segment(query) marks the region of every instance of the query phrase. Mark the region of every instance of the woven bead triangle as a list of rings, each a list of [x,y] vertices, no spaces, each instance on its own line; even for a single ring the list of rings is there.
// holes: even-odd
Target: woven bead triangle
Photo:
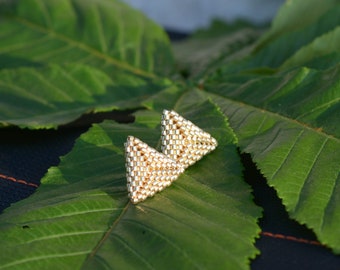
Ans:
[[[188,120],[185,119],[177,113],[173,111],[164,110],[163,112],[161,124],[162,132],[161,143],[162,141],[162,153],[181,164],[186,168],[202,158],[203,156],[212,151],[217,147],[217,141],[208,133],[198,127]]]
[[[140,140],[132,136],[128,136],[125,146],[127,179],[127,186],[130,199],[132,203],[137,203],[142,201],[160,191],[164,189],[177,179],[178,177],[184,170],[183,166],[159,152]]]

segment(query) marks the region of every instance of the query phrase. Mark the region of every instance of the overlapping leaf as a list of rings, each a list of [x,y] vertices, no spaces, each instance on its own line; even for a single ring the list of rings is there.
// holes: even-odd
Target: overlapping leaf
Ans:
[[[205,74],[231,60],[240,59],[249,53],[255,40],[263,33],[263,29],[257,29],[244,22],[238,22],[229,25],[218,21],[212,23],[209,29],[204,31],[202,30],[191,36],[183,41],[173,43],[175,57],[181,68],[183,73],[199,79]]]
[[[300,65],[306,65],[311,61],[322,56],[333,53],[338,53],[338,46],[336,46],[338,39],[338,34],[336,29],[340,24],[340,19],[338,15],[340,10],[340,6],[338,2],[334,1],[326,1],[329,2],[325,7],[320,9],[321,15],[316,17],[317,12],[312,14],[309,23],[305,23],[298,27],[292,27],[290,23],[286,26],[279,27],[274,24],[273,29],[273,33],[269,35],[268,40],[262,40],[253,51],[243,58],[236,61],[231,61],[220,66],[220,72],[227,75],[243,72],[251,73],[255,71],[257,76],[262,73],[268,73],[268,67],[270,72],[275,72],[279,67],[282,72],[285,68],[292,67],[296,67]],[[295,61],[281,67],[289,58],[295,59]],[[304,11],[309,14],[310,9],[317,9],[312,4],[309,8]],[[325,68],[329,67],[335,62],[331,61]],[[297,53],[301,55],[298,58],[294,56]],[[327,33],[333,31],[336,33],[331,33],[326,37]],[[325,35],[323,42],[319,40]],[[303,2],[302,0],[296,0],[294,2]],[[305,7],[305,2],[300,4]],[[290,12],[295,14],[295,9]],[[331,44],[325,43],[326,39]]]
[[[168,81],[156,78],[158,74],[165,74],[172,70],[172,56],[167,36],[163,30],[140,13],[115,0],[84,1],[80,0],[29,1],[6,1],[0,3],[0,77],[0,126],[15,125],[32,128],[55,128],[59,125],[69,123],[87,112],[106,111],[117,109],[139,108],[141,100],[171,85]]]
[[[5,1],[0,3],[0,69],[13,65],[12,61],[5,61],[10,58],[16,58],[16,65],[30,65],[46,63],[55,63],[60,64],[72,62],[94,66],[112,74],[118,69],[138,74],[143,74],[147,76],[154,76],[154,74],[166,74],[172,70],[172,56],[167,36],[161,28],[149,20],[142,14],[115,0],[99,0],[95,1],[85,0],[52,0],[48,1],[41,0]]]
[[[222,64],[206,78],[200,81],[199,87],[214,95],[208,95],[222,108],[237,136],[242,150],[251,153],[254,160],[269,182],[277,191],[291,216],[314,230],[321,242],[331,247],[336,253],[340,253],[339,223],[340,219],[339,177],[340,165],[339,153],[340,149],[339,140],[340,131],[337,123],[340,113],[339,103],[340,91],[338,38],[339,12],[340,5],[335,1],[326,1],[325,6],[314,12],[307,12],[312,6],[307,7],[303,1],[295,0],[285,5],[274,22],[272,29],[259,43],[258,47],[244,59]],[[297,17],[301,10],[305,10],[308,14],[304,23],[297,25],[292,23],[303,19]],[[195,91],[193,95],[204,95],[203,91]],[[281,73],[272,68],[280,66]],[[314,68],[301,67],[295,68],[304,64]],[[284,19],[282,13],[290,20]],[[289,73],[286,68],[292,69]]]
[[[301,29],[285,32],[263,48],[256,48],[253,60],[249,62],[253,67],[260,66],[266,66],[276,68],[280,66],[286,59],[292,56],[303,47],[306,46],[320,36],[325,34],[330,31],[334,30],[340,23],[340,19],[337,15],[340,11],[340,5],[335,5],[331,8],[320,17],[319,17],[312,23],[307,25]],[[304,11],[308,13],[308,10]],[[310,56],[312,59],[313,55]]]
[[[237,63],[235,68],[231,62],[204,81],[204,89],[214,94],[213,99],[222,109],[228,118],[239,140],[239,144],[242,150],[251,154],[258,167],[282,199],[291,217],[313,229],[320,241],[333,249],[334,253],[340,253],[340,233],[338,225],[340,221],[340,199],[339,195],[340,149],[338,120],[340,113],[339,101],[340,95],[340,67],[337,61],[339,54],[337,45],[339,17],[333,15],[339,11],[339,4],[328,0],[327,11],[322,8],[318,16],[311,14],[310,19],[300,30],[291,31],[289,22],[282,32],[274,24],[273,39],[254,53],[252,56]],[[287,61],[281,68],[282,72],[272,75],[276,70],[248,69],[282,62]],[[284,68],[291,68],[305,64],[314,68],[300,67],[289,72]],[[297,33],[301,33],[301,37],[291,40]],[[299,6],[304,5],[298,1],[294,2]],[[286,49],[286,44],[295,50]],[[240,74],[235,74],[236,69]]]
[[[244,152],[251,153],[254,160],[271,185],[276,189],[291,216],[314,230],[321,242],[333,248],[336,253],[340,253],[340,199],[339,195],[340,180],[339,176],[340,166],[340,143],[339,138],[340,132],[337,122],[340,111],[339,103],[340,93],[340,74],[339,65],[326,71],[317,71],[304,68],[285,74],[271,76],[251,81],[243,85],[225,84],[222,77],[220,82],[212,85],[207,84],[206,88],[209,92],[213,92],[214,101],[220,106],[230,122],[239,140],[239,144]]]
[[[277,38],[285,34],[296,31],[305,27],[311,25],[321,17],[324,17],[324,14],[331,10],[338,4],[338,0],[326,0],[321,2],[317,0],[311,0],[307,2],[302,0],[290,0],[292,1],[287,1],[282,5],[272,23],[272,27],[261,38],[259,42],[258,47],[263,47]],[[338,18],[330,18],[331,20]]]
[[[159,144],[160,128],[151,128],[138,123],[126,125],[118,124],[109,121],[94,126],[78,140],[72,152],[63,158],[60,166],[51,168],[42,181],[42,185],[36,193],[28,199],[17,204],[0,216],[0,234],[2,250],[0,257],[1,262],[0,269],[23,268],[71,268],[100,269],[104,268],[125,269],[141,268],[184,269],[193,268],[248,269],[248,260],[258,254],[252,242],[260,230],[255,223],[261,211],[252,202],[249,187],[242,181],[242,169],[232,134],[221,112],[210,102],[201,103],[197,108],[195,100],[177,103],[177,107],[183,115],[213,135],[220,142],[217,149],[189,168],[167,189],[142,203],[134,205],[128,201],[126,185],[125,170],[124,143],[128,135],[136,136],[155,148]],[[160,114],[153,113],[154,117],[160,120]]]
[[[340,26],[322,35],[314,40],[308,45],[304,47],[299,50],[291,57],[286,60],[280,68],[280,69],[284,69],[292,67],[296,67],[302,65],[307,65],[311,67],[319,68],[323,68],[323,66],[329,67],[338,63],[340,59],[340,49],[338,45],[340,42]],[[320,59],[323,59],[326,58],[327,63],[323,64],[319,63]],[[340,14],[340,4],[337,13]],[[338,24],[340,25],[340,18]]]
[[[35,68],[21,68],[0,70],[0,90],[1,96],[0,105],[0,125],[7,125],[14,124],[23,127],[28,127],[33,129],[40,128],[55,128],[59,125],[71,122],[76,119],[81,115],[88,112],[108,111],[114,109],[136,108],[140,106],[141,101],[165,88],[172,87],[172,83],[164,79],[153,79],[142,76],[132,75],[118,70],[110,77],[105,73],[95,68],[77,64],[68,64],[63,66],[51,65],[47,67]]]

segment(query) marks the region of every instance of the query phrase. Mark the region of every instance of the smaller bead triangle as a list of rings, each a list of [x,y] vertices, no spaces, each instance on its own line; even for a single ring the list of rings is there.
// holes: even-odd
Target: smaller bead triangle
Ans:
[[[214,150],[217,146],[217,141],[212,136],[181,116],[177,112],[165,110],[163,112],[161,124],[162,132],[161,140],[162,144],[161,148],[163,154],[181,164],[186,168],[202,158],[205,155]]]
[[[130,199],[132,203],[137,203],[143,201],[147,198],[164,189],[177,179],[180,174],[184,171],[184,167],[180,164],[164,155],[140,140],[132,136],[128,136],[125,146],[127,179],[127,186]]]

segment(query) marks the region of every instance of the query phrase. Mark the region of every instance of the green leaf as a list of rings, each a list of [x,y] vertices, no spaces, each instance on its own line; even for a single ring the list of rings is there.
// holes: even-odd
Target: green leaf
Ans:
[[[255,55],[251,62],[253,66],[267,66],[275,68],[279,67],[285,60],[293,55],[298,51],[311,43],[316,39],[321,36],[333,30],[340,25],[340,19],[338,15],[340,11],[340,5],[334,5],[334,7],[318,18],[311,24],[306,25],[304,28],[293,31],[288,32],[283,34],[262,49],[255,50]],[[336,39],[332,41],[336,44]],[[330,52],[333,50],[331,48]]]
[[[28,68],[8,69],[0,70],[0,90],[1,96],[0,105],[0,125],[4,126],[12,124],[33,129],[42,128],[55,128],[59,125],[68,123],[78,118],[81,114],[90,112],[107,111],[114,109],[136,108],[140,106],[142,100],[158,92],[162,89],[173,87],[169,80],[163,79],[152,79],[141,76],[133,75],[121,71],[117,71],[110,77],[105,73],[92,67],[76,64],[69,64],[64,66],[52,65],[42,68]]]
[[[315,59],[330,55],[336,60],[329,61],[328,68],[333,64],[339,63],[340,53],[340,25],[333,30],[317,38],[312,42],[298,51],[291,57],[286,60],[280,68],[284,70],[291,67],[296,67],[301,65],[305,65],[311,62]],[[340,7],[338,11],[340,12]]]
[[[133,124],[123,125],[107,121],[102,124],[95,125],[78,139],[73,150],[63,158],[59,166],[50,168],[37,192],[29,198],[14,205],[0,216],[0,237],[2,241],[2,251],[0,255],[0,269],[24,268],[47,269],[51,268],[120,269],[141,269],[152,268],[173,269],[204,268],[227,269],[248,269],[249,260],[258,253],[252,242],[260,231],[256,223],[261,211],[252,201],[250,188],[242,181],[242,168],[231,131],[217,107],[208,101],[202,103],[200,99],[188,103],[186,98],[184,103],[178,102],[177,107],[182,115],[213,135],[218,141],[219,145],[217,149],[189,168],[168,188],[136,206],[128,202],[125,173],[124,143],[128,135],[136,136],[153,147],[159,146],[160,128],[148,127],[147,121]],[[154,112],[153,117],[149,114],[150,119],[158,117]]]
[[[232,59],[238,59],[247,54],[252,47],[251,46],[263,31],[252,26],[244,22],[236,22],[232,24],[226,24],[219,21],[214,21],[208,30],[199,30],[187,39],[183,41],[173,42],[173,47],[175,58],[183,71],[182,72],[188,72],[190,76],[199,79],[205,74],[206,74]]]
[[[338,125],[340,89],[340,64],[326,71],[317,71],[305,68],[296,69],[291,72],[258,78],[243,84],[227,83],[230,79],[224,76],[212,83],[206,83],[205,89],[212,93],[213,99],[230,120],[230,124],[237,136],[241,150],[251,154],[258,167],[267,179],[269,184],[274,187],[287,209],[291,217],[313,229],[320,241],[331,248],[336,253],[340,254],[340,181],[339,175],[340,167],[340,130]]]
[[[338,51],[337,41],[338,35],[336,30],[340,23],[340,18],[338,15],[340,11],[340,5],[334,3],[331,8],[324,12],[318,17],[313,17],[313,21],[309,24],[303,24],[303,28],[291,29],[284,31],[274,38],[267,41],[262,45],[257,46],[243,58],[229,61],[218,67],[220,72],[227,76],[243,72],[248,74],[252,73],[257,76],[262,74],[265,75],[269,72],[276,72],[286,60],[292,57],[291,63],[284,66],[280,69],[282,71],[295,65],[305,65],[316,58],[333,53]],[[323,68],[328,68],[335,64],[333,60],[328,63],[324,62]],[[322,46],[329,46],[325,41],[330,43],[330,48],[321,49]],[[318,64],[313,63],[314,67],[322,68]],[[295,58],[295,54],[298,54],[298,58]],[[318,52],[314,55],[317,47]],[[313,10],[316,7],[312,6]]]
[[[99,0],[95,1],[85,0],[28,0],[22,1],[17,0],[8,2],[4,1],[0,3],[0,36],[1,40],[0,49],[0,54],[23,59],[37,63],[54,63],[61,64],[70,62],[91,65],[112,74],[119,69],[142,75],[151,76],[158,74],[166,74],[172,71],[173,62],[168,39],[163,30],[139,12],[132,9],[119,1],[111,0]],[[11,66],[11,62],[6,62],[0,57],[0,68]]]
[[[338,103],[340,94],[339,90],[340,74],[340,64],[326,71],[318,71],[306,68],[299,68],[289,72],[268,76],[264,76],[254,79],[250,79],[244,84],[243,79],[239,82],[233,77],[214,77],[213,81],[207,80],[205,83],[205,89],[210,92],[266,110],[276,112],[281,115],[307,124],[317,129],[321,129],[333,136],[340,137],[340,127],[335,125],[339,111]]]
[[[340,82],[337,46],[337,30],[339,23],[339,5],[333,1],[329,1],[318,11],[308,14],[306,22],[298,26],[294,23],[304,18],[299,11],[305,4],[300,1],[291,1],[286,4],[297,3],[294,9],[288,11],[286,22],[275,26],[267,39],[258,46],[254,52],[240,60],[227,62],[215,68],[215,72],[199,82],[199,87],[205,91],[196,91],[196,95],[202,96],[207,91],[213,100],[230,120],[230,124],[237,136],[239,145],[242,151],[251,153],[253,159],[270,184],[275,188],[287,209],[291,217],[313,229],[320,241],[331,248],[336,253],[340,254],[340,211],[339,182],[340,160],[338,153],[340,149],[338,117],[340,113],[339,101],[340,91]],[[280,73],[275,68],[281,65],[287,60]],[[300,67],[302,64],[315,67],[315,69]],[[298,67],[288,72],[294,65]],[[335,57],[331,61],[327,61],[331,57]],[[316,5],[309,7],[315,9]]]
[[[263,47],[273,40],[282,35],[297,31],[302,29],[307,26],[312,25],[321,17],[327,12],[331,10],[338,5],[338,0],[326,0],[321,2],[318,0],[311,0],[307,1],[301,0],[291,0],[287,1],[282,5],[272,23],[272,27],[267,33],[263,35],[259,42],[258,47]],[[334,17],[328,19],[338,19],[338,15]]]

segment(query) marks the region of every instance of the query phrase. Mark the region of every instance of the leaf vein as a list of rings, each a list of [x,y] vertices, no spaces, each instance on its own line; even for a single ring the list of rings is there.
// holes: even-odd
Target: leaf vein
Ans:
[[[9,263],[0,265],[0,269],[4,269],[10,267],[17,266],[22,264],[36,261],[41,260],[52,259],[56,258],[69,257],[83,255],[89,253],[88,249],[83,251],[73,252],[54,254],[50,254],[42,256],[29,257],[24,259],[14,261],[14,262]]]
[[[98,230],[94,231],[80,231],[76,232],[66,233],[51,235],[43,237],[36,238],[30,241],[26,241],[21,245],[25,245],[40,241],[50,240],[52,239],[65,237],[74,236],[84,235],[91,234],[95,234],[102,233],[106,232],[101,230]]]
[[[102,52],[106,53],[108,52],[107,43],[105,40],[105,37],[103,29],[103,21],[102,17],[100,13],[99,7],[98,4],[94,10],[95,13],[96,11],[97,17],[96,23],[98,31],[99,39],[101,46],[101,48]]]
[[[114,237],[119,241],[128,249],[141,261],[143,262],[148,269],[155,269],[138,251],[138,250],[134,248],[130,245],[129,245],[127,241],[126,241],[119,235],[113,232],[113,233],[110,235]]]
[[[88,45],[72,39],[66,36],[47,28],[40,25],[34,23],[23,18],[15,17],[13,19],[25,26],[45,34],[49,34],[59,40],[63,41],[88,53],[94,55],[98,58],[109,62],[113,65],[132,72],[136,74],[141,75],[152,78],[158,77],[155,74],[136,68],[128,64],[103,53],[89,46]]]
[[[62,89],[60,88],[55,84],[53,84],[41,75],[37,70],[33,69],[28,69],[31,74],[38,80],[36,81],[41,81],[42,83],[46,85],[50,88],[56,90],[62,97],[67,99],[69,101],[73,101],[75,100]],[[58,71],[59,71],[63,70],[59,68]]]
[[[190,257],[186,251],[172,241],[166,237],[161,233],[154,228],[155,227],[150,227],[136,220],[128,219],[124,219],[124,222],[130,223],[142,227],[147,230],[151,232],[159,237],[164,240],[172,246],[177,250],[185,257],[190,261],[190,263],[199,269],[200,267],[200,266],[196,264],[194,260]]]
[[[328,138],[325,138],[319,149],[318,153],[315,156],[312,162],[311,161],[311,165],[308,170],[306,174],[305,181],[304,179],[303,184],[299,191],[299,195],[298,200],[294,208],[293,212],[296,212],[299,207],[300,203],[301,205],[301,200],[302,196],[300,195],[304,192],[303,191],[305,188],[308,181],[309,175],[311,174],[312,170],[313,169],[325,146],[328,141]]]
[[[254,111],[259,111],[264,112],[268,115],[272,115],[276,117],[281,119],[286,122],[296,124],[304,129],[307,129],[320,134],[338,142],[340,142],[340,139],[337,138],[330,134],[325,133],[324,131],[320,131],[319,129],[311,127],[302,122],[296,120],[282,115],[278,113],[263,109],[264,108],[259,108],[255,106],[248,104],[243,103],[239,101],[228,98],[225,97],[218,94],[209,93],[207,92],[208,95],[214,97],[215,95],[215,99],[216,101],[216,97],[226,100],[239,106],[239,107],[244,106],[256,110]],[[218,100],[216,103],[219,104]],[[229,116],[230,120],[232,117]]]
[[[0,80],[0,85],[4,85],[4,86],[20,92],[25,94],[24,95],[28,98],[42,104],[54,109],[55,107],[54,105],[50,103],[45,99],[33,94],[25,88],[21,87],[17,85],[15,85],[1,81]]]
[[[274,179],[280,170],[281,170],[288,160],[289,155],[291,154],[294,148],[297,144],[299,140],[304,132],[304,130],[301,130],[297,135],[294,141],[291,146],[286,153],[286,154],[283,160],[278,167],[273,173],[271,177],[271,179]],[[277,137],[276,135],[275,140]]]
[[[325,217],[327,210],[330,206],[330,202],[332,201],[333,197],[337,195],[335,191],[336,191],[336,187],[338,183],[338,180],[340,183],[340,177],[339,179],[340,172],[339,172],[336,179],[335,179],[331,194],[327,194],[328,201],[322,216],[321,221],[321,227],[320,225],[321,230],[323,229],[326,223],[325,221],[326,221]]]
[[[185,223],[184,222],[173,217],[149,206],[143,206],[146,208],[157,213],[158,214],[165,217],[169,218],[175,222],[182,225],[183,226],[188,228],[201,238],[204,239],[217,248],[218,248],[222,251],[225,251],[225,247],[222,246],[218,244],[204,234],[200,233],[201,232],[194,227],[189,224]],[[166,198],[184,210],[196,216],[200,219],[205,221],[206,222],[214,225],[228,231],[231,235],[240,240],[243,242],[247,243],[247,241],[245,241],[240,237],[230,230],[222,225],[212,221],[201,215],[184,206],[179,204],[175,201],[168,198]],[[227,255],[228,253],[229,258],[239,265],[240,261],[236,260],[234,256],[228,252]]]
[[[296,119],[300,119],[310,114],[314,113],[319,110],[321,110],[325,107],[329,107],[330,105],[335,104],[338,102],[339,102],[340,98],[336,98],[336,99],[330,101],[326,103],[321,104],[318,106],[297,116]]]
[[[60,57],[63,57],[63,54],[67,51],[74,49],[70,44],[68,44],[64,43],[66,44],[56,49],[52,50],[50,50],[44,53],[40,52],[38,56],[35,57],[36,60],[40,60],[41,61],[47,58],[47,59],[60,54]]]

